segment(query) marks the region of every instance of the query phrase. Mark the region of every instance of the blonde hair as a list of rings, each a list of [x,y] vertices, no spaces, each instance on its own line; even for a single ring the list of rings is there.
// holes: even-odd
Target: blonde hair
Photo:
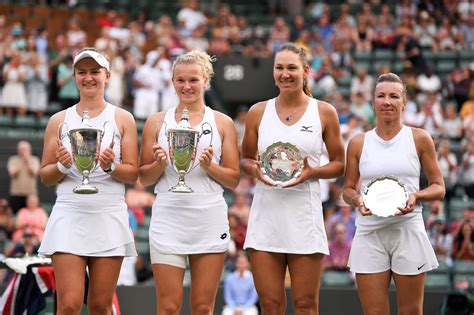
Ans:
[[[208,55],[207,53],[203,51],[194,50],[189,52],[179,55],[173,64],[172,68],[173,78],[174,78],[175,69],[177,65],[186,64],[196,64],[201,66],[204,77],[208,79],[206,85],[206,89],[210,88],[210,83],[211,79],[214,75],[214,72],[212,63],[216,61],[216,57]]]
[[[306,51],[304,47],[295,43],[286,43],[282,45],[278,51],[279,52],[285,51],[289,51],[294,53],[298,55],[302,64],[304,68],[309,65],[308,59]],[[311,97],[312,96],[310,88],[308,83],[308,79],[306,77],[303,82],[303,90],[306,95]]]

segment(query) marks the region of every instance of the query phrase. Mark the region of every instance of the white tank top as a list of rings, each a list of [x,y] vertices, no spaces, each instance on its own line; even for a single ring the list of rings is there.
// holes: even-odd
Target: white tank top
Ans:
[[[96,117],[89,119],[93,127],[105,131],[101,144],[101,153],[111,144],[113,134],[115,138],[113,150],[114,150],[116,163],[121,163],[121,135],[117,127],[115,119],[116,106],[107,103],[105,109]],[[108,174],[104,172],[100,166],[98,166],[89,176],[90,184],[98,188],[100,194],[111,194],[124,196],[125,190],[124,184],[115,180]],[[71,144],[66,132],[81,127],[82,117],[77,113],[76,104],[66,110],[64,122],[62,129],[62,137],[61,141],[68,151],[71,152]],[[73,189],[81,183],[83,178],[82,173],[73,165],[70,173],[57,185],[57,194],[60,195],[74,194]]]
[[[294,145],[300,150],[303,157],[308,156],[310,165],[315,167],[320,165],[320,159],[323,148],[322,130],[320,120],[317,101],[311,97],[306,110],[302,117],[294,124],[290,126],[284,124],[278,116],[275,106],[275,99],[268,100],[259,126],[258,135],[258,150],[260,154],[264,152],[267,147],[274,143],[279,141],[284,142],[288,142]],[[319,192],[319,180],[306,181],[314,188],[316,185]],[[304,189],[305,183],[303,183],[295,187],[297,189]],[[267,186],[259,181],[256,186],[266,187]]]
[[[222,147],[221,138],[217,126],[213,110],[206,105],[203,120],[198,125],[192,127],[201,132],[204,123],[204,130],[208,130],[210,125],[212,129],[212,133],[202,134],[199,140],[193,169],[189,173],[185,175],[185,181],[188,186],[192,188],[195,193],[210,193],[214,192],[223,193],[223,189],[221,185],[208,176],[206,172],[200,167],[198,158],[202,154],[203,150],[211,144],[212,138],[213,156],[213,163],[220,164],[222,152]],[[166,124],[161,125],[158,142],[167,153],[169,152],[168,139],[165,131],[170,128],[176,128],[178,124],[175,119],[176,106],[166,111],[164,120]],[[160,178],[155,187],[155,194],[167,192],[171,186],[175,186],[178,182],[178,175],[170,163]]]
[[[421,167],[416,148],[412,129],[404,125],[397,135],[390,140],[386,141],[379,137],[374,129],[367,132],[365,136],[359,164],[360,180],[360,184],[361,192],[364,191],[366,186],[371,179],[378,176],[391,175],[396,177],[402,181],[405,185],[409,194],[414,192],[419,191],[419,184]],[[356,233],[362,235],[381,228],[388,225],[410,219],[421,215],[422,208],[420,204],[415,206],[413,213],[400,216],[394,216],[386,218],[373,215],[371,216],[363,216],[358,212],[356,221],[357,231]]]

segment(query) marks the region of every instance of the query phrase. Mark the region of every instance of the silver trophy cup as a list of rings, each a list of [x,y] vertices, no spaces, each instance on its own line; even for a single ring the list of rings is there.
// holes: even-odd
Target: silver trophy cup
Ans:
[[[170,188],[168,191],[180,193],[189,193],[194,192],[192,188],[186,185],[185,180],[185,175],[191,171],[196,166],[195,163],[196,153],[199,141],[203,134],[211,134],[210,144],[212,144],[212,128],[209,123],[206,122],[202,124],[202,130],[201,132],[192,127],[189,123],[189,112],[186,107],[182,113],[181,120],[177,127],[168,129],[165,133],[167,137],[169,148],[169,155],[173,168],[179,175],[178,183]],[[209,126],[210,129],[204,130],[205,125]]]
[[[82,184],[73,189],[73,192],[79,194],[94,194],[98,192],[98,188],[90,184],[89,179],[90,174],[97,169],[102,139],[104,135],[105,131],[92,127],[87,111],[84,111],[80,128],[69,130],[66,133],[70,141],[72,154],[73,162],[76,167],[83,176]]]

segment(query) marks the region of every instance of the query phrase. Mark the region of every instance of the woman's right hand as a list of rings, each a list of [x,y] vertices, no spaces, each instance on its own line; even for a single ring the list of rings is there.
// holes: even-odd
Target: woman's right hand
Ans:
[[[372,213],[365,205],[362,196],[358,195],[354,198],[354,203],[352,204],[355,204],[358,210],[362,216],[368,216],[372,215]]]
[[[261,162],[259,161],[255,161],[255,163],[252,167],[252,174],[254,174],[254,177],[258,179],[260,181],[269,186],[276,186],[276,185],[265,177],[261,169]]]
[[[158,144],[154,144],[152,147],[154,159],[156,160],[159,165],[163,165],[164,166],[168,165],[168,156],[165,150]]]
[[[60,141],[58,139],[58,147],[56,151],[56,157],[57,161],[61,163],[64,167],[69,168],[72,166],[72,159],[71,155]]]

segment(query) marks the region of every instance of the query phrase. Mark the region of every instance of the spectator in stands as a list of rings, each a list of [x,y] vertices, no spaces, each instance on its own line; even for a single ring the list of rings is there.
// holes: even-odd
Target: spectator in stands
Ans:
[[[392,49],[394,42],[394,31],[393,27],[387,19],[381,16],[380,15],[374,28],[373,44],[372,44],[375,49]]]
[[[180,9],[177,15],[177,19],[180,24],[182,24],[189,34],[197,27],[201,25],[207,25],[207,19],[205,15],[199,10],[199,0],[187,0],[183,8]]]
[[[27,100],[25,87],[24,83],[26,72],[25,66],[22,61],[20,51],[13,51],[10,61],[4,66],[2,71],[4,83],[1,95],[1,106],[5,108],[8,116],[13,116],[13,111],[15,110],[17,115],[22,116],[26,113]]]
[[[336,213],[327,218],[326,223],[326,229],[327,235],[329,240],[334,240],[336,233],[336,227],[339,223],[344,225],[344,234],[346,237],[347,241],[351,241],[354,237],[356,229],[355,221],[356,219],[356,215],[351,206],[344,201],[341,194],[341,196],[336,203]]]
[[[470,135],[472,138],[469,143],[465,146],[465,150],[463,154],[461,164],[462,168],[461,170],[462,178],[461,180],[465,188],[465,192],[469,198],[474,198],[474,140],[474,133]]]
[[[432,93],[427,95],[421,106],[420,112],[417,119],[417,126],[429,132],[431,136],[436,138],[440,135],[442,131],[443,119],[443,114],[441,106],[437,98],[437,93]]]
[[[454,237],[453,244],[453,258],[456,260],[465,260],[474,261],[474,234],[473,230],[474,228],[472,222],[464,221],[460,227],[458,231]]]
[[[39,252],[42,256],[51,256],[54,269],[57,293],[57,311],[58,315],[73,314],[80,314],[84,298],[84,281],[87,267],[89,276],[89,284],[87,308],[89,314],[112,314],[112,302],[122,262],[124,256],[137,256],[133,235],[130,229],[127,208],[124,198],[125,192],[125,183],[132,184],[137,180],[137,164],[138,156],[137,133],[133,116],[128,112],[105,101],[105,86],[110,76],[110,62],[104,54],[93,48],[83,48],[74,59],[73,65],[75,82],[80,92],[80,101],[75,105],[52,116],[46,126],[41,173],[42,182],[47,186],[57,185],[56,191],[57,197],[48,221]],[[113,131],[106,128],[97,162],[99,167],[90,173],[90,182],[99,189],[97,194],[76,194],[71,191],[82,182],[82,174],[73,163],[69,138],[57,135],[61,125],[67,125],[69,131],[85,124],[91,124],[93,128],[103,129],[106,122],[110,122],[109,126],[113,126]],[[88,111],[88,116],[84,115],[84,111]]]
[[[257,103],[249,110],[242,148],[242,168],[250,176],[258,179],[250,215],[245,244],[245,248],[249,249],[253,274],[263,313],[276,314],[283,314],[286,304],[284,290],[285,272],[288,267],[291,279],[293,305],[295,313],[318,313],[319,303],[319,290],[322,267],[323,255],[329,253],[327,239],[324,226],[319,183],[318,179],[337,177],[344,171],[344,152],[336,111],[331,104],[313,99],[308,86],[309,67],[305,50],[291,42],[283,45],[275,56],[273,75],[280,94],[274,99]],[[304,150],[304,169],[299,177],[283,187],[275,187],[263,176],[257,156],[258,152],[277,141],[289,141]],[[330,162],[320,167],[320,156],[325,143]],[[310,126],[313,132],[301,132],[301,125]]]
[[[157,44],[165,44],[165,43],[164,39],[168,37],[173,33],[175,29],[173,25],[173,21],[169,15],[163,15],[159,18],[158,22],[153,29],[153,38],[156,40]]]
[[[458,142],[462,139],[463,133],[463,126],[461,118],[457,114],[456,105],[450,101],[446,105],[444,109],[444,120],[442,128],[442,133],[443,137],[447,137],[450,141]]]
[[[448,203],[454,192],[454,188],[457,183],[457,179],[458,175],[459,167],[456,155],[451,149],[449,140],[444,139],[439,142],[438,147],[438,162],[445,182],[446,188],[446,200]]]
[[[32,53],[29,58],[29,60],[25,68],[25,82],[27,97],[27,109],[37,117],[42,117],[46,110],[48,103],[48,88],[49,78],[48,67],[44,58],[37,53]]]
[[[438,214],[434,219],[431,225],[431,227],[427,230],[428,236],[435,252],[436,256],[438,260],[444,262],[448,267],[452,267],[453,263],[452,256],[451,258],[452,252],[453,238],[448,232],[445,215],[443,214]]]
[[[429,203],[429,209],[427,209],[429,212],[428,216],[424,219],[425,221],[425,226],[426,230],[430,230],[433,224],[440,214],[441,215],[445,216],[444,206],[444,202],[440,200],[435,200]]]
[[[13,214],[7,198],[0,198],[0,252],[3,252],[6,243],[10,238],[11,234],[14,229],[15,222]]]
[[[448,76],[446,81],[446,87],[447,97],[456,99],[456,102],[458,111],[462,119],[465,115],[463,108],[464,104],[468,99],[471,87],[472,79],[470,76],[469,70],[468,68],[456,67]]]
[[[236,251],[237,250],[242,250],[244,245],[247,228],[247,222],[243,222],[240,218],[240,217],[237,213],[229,211],[228,217],[229,223],[229,228],[231,239],[234,243]]]
[[[401,37],[397,43],[396,48],[401,57],[405,61],[410,61],[413,67],[413,71],[418,75],[424,72],[426,68],[426,63],[425,59],[422,54],[421,48],[417,40],[412,36],[408,36],[406,35]]]
[[[334,233],[333,237],[329,243],[329,248],[330,254],[324,257],[323,266],[324,270],[333,270],[342,271],[349,270],[347,265],[351,246],[351,238],[349,239],[346,232],[346,226],[342,223],[337,223],[334,227]]]
[[[368,102],[371,101],[372,95],[371,97],[371,92],[373,88],[373,84],[374,82],[372,77],[367,73],[367,69],[363,67],[357,67],[356,71],[356,75],[352,77],[350,90],[351,92],[351,97],[353,97],[359,92],[363,94],[363,99]]]
[[[461,34],[463,39],[463,48],[469,50],[474,50],[474,15],[471,10],[471,12],[468,17],[465,21],[461,22],[460,31]]]
[[[418,23],[415,24],[414,29],[414,35],[416,39],[419,43],[422,49],[430,50],[436,52],[439,50],[438,45],[436,38],[437,34],[437,27],[435,23],[433,23],[431,17],[427,11],[421,11],[419,15]]]
[[[304,16],[302,15],[297,15],[293,17],[293,21],[290,28],[290,35],[289,40],[294,42],[295,41],[299,38],[300,38],[303,31],[307,31],[308,29],[306,25]]]
[[[317,23],[312,27],[312,31],[315,33],[319,33],[326,51],[331,51],[332,49],[332,44],[333,38],[335,35],[335,31],[333,26],[330,22],[330,18],[329,15],[323,14],[319,19]]]
[[[474,226],[474,207],[472,206],[467,205],[462,211],[462,217],[451,222],[449,226],[449,233],[453,235],[453,236],[457,234],[459,231],[461,227],[464,222],[470,222],[472,226],[473,224]]]
[[[67,24],[67,33],[66,31],[67,42],[70,50],[74,53],[82,47],[87,46],[87,34],[81,27],[79,19],[77,16],[72,16],[74,17],[70,18]]]
[[[125,197],[126,202],[129,208],[132,212],[136,218],[139,224],[143,224],[146,213],[151,213],[151,208],[155,200],[155,195],[152,193],[146,190],[144,185],[138,180],[134,184],[133,188],[127,189]]]
[[[258,315],[258,310],[256,306],[258,300],[258,296],[255,287],[252,274],[249,268],[249,262],[247,257],[244,252],[239,252],[236,263],[237,270],[230,274],[228,274],[224,282],[224,296],[225,304],[222,315]]]
[[[271,28],[270,35],[268,42],[268,50],[273,53],[276,53],[283,44],[289,40],[290,36],[290,31],[283,17],[276,17],[274,22]]]
[[[362,21],[372,28],[376,25],[377,18],[376,17],[372,11],[372,5],[368,2],[363,2],[361,12],[358,14],[357,19]]]
[[[363,126],[367,128],[373,126],[375,117],[373,110],[369,102],[365,98],[363,92],[359,91],[352,96],[351,100],[350,109],[351,113],[357,117],[363,124]]]
[[[113,104],[119,107],[123,107],[123,102],[125,95],[125,85],[124,78],[126,69],[124,60],[122,56],[122,51],[119,51],[111,49],[106,49],[105,51],[108,55],[110,59],[111,75],[108,83],[106,87],[106,99]]]
[[[57,101],[58,97],[59,87],[57,81],[58,69],[59,65],[65,61],[67,57],[70,53],[67,45],[66,38],[64,34],[57,34],[54,40],[54,46],[50,46],[48,50],[48,57],[47,57],[50,76],[49,93],[50,100]]]
[[[183,289],[183,279],[186,268],[186,260],[189,259],[192,280],[190,305],[192,313],[209,314],[213,313],[214,303],[224,264],[225,253],[229,245],[229,229],[227,215],[227,207],[223,195],[224,188],[233,189],[237,186],[240,177],[239,158],[235,128],[231,119],[225,115],[213,110],[204,103],[204,91],[209,87],[213,72],[212,63],[214,59],[204,52],[192,51],[179,56],[173,65],[172,71],[174,88],[179,98],[179,104],[165,112],[153,113],[147,120],[143,129],[139,172],[141,181],[145,186],[155,184],[156,201],[153,206],[153,212],[150,227],[150,253],[155,279],[157,303],[157,313],[178,314],[181,308]],[[175,128],[178,120],[193,126],[211,124],[214,136],[207,134],[201,137],[195,154],[198,167],[186,175],[186,182],[196,192],[192,194],[169,192],[170,186],[178,184],[178,176],[170,162],[168,142],[163,120],[169,128]]]
[[[416,5],[416,4],[409,0],[403,0],[396,4],[396,15],[399,20],[403,19],[403,17],[408,16],[413,17],[417,16],[418,9]]]
[[[373,28],[367,20],[359,16],[357,20],[356,32],[355,39],[355,47],[356,51],[363,52],[372,52],[372,44],[374,33]]]
[[[22,257],[26,255],[34,255],[38,253],[39,243],[38,239],[35,236],[31,229],[26,228],[22,233],[22,237],[19,239],[12,242],[5,250],[5,256],[10,257]]]
[[[422,314],[425,272],[437,268],[438,264],[424,227],[420,202],[424,201],[441,200],[445,193],[443,178],[437,162],[434,143],[430,135],[425,130],[404,126],[401,120],[402,113],[405,109],[407,99],[405,86],[397,74],[389,73],[379,77],[375,85],[373,106],[376,114],[376,128],[353,138],[347,151],[347,163],[344,186],[344,200],[358,209],[356,234],[352,243],[349,265],[352,272],[356,272],[356,279],[359,295],[365,314],[389,314],[388,293],[392,276],[397,290],[398,309],[400,313],[415,314]],[[406,185],[409,196],[405,208],[399,208],[399,216],[384,217],[372,215],[371,209],[366,208],[361,192],[371,179],[389,174],[396,176]],[[419,183],[422,168],[428,180],[427,187],[420,190]]]
[[[145,120],[152,114],[158,111],[159,107],[159,91],[161,87],[161,83],[159,79],[160,75],[160,71],[157,65],[160,58],[156,55],[151,55],[149,54],[145,63],[138,67],[138,68],[134,74],[134,78],[133,83],[135,88],[134,91],[134,95],[133,114],[136,119]]]
[[[462,47],[462,34],[456,24],[452,21],[450,17],[443,17],[442,24],[439,29],[437,35],[437,39],[440,50],[460,50]]]
[[[239,147],[239,151],[241,146],[245,130],[245,122],[248,110],[248,108],[246,105],[242,105],[237,108],[237,112],[235,117],[234,120],[234,125],[236,129],[237,135],[237,139]]]
[[[240,192],[234,192],[234,199],[233,203],[229,208],[229,213],[231,213],[236,215],[245,227],[246,225],[247,227],[250,210],[250,201],[247,194]]]
[[[73,57],[69,53],[64,59],[58,66],[57,79],[57,85],[59,86],[59,90],[58,97],[61,104],[62,109],[66,109],[74,105],[78,102],[79,98],[79,91],[74,81],[74,74],[72,66],[73,62]]]
[[[209,45],[209,50],[208,50],[211,55],[221,56],[222,55],[227,55],[231,54],[230,45],[226,37],[225,36],[222,28],[217,27],[217,28],[212,29],[211,34],[212,32],[211,40],[210,38]]]
[[[48,216],[44,209],[40,206],[39,199],[38,195],[29,195],[27,198],[26,207],[19,210],[15,220],[15,231],[12,237],[13,240],[19,240],[27,227],[30,228],[35,237],[38,241],[42,240],[44,232],[48,218]]]
[[[16,214],[18,210],[26,206],[26,200],[28,195],[34,195],[38,193],[37,180],[40,168],[40,162],[38,158],[32,154],[31,144],[27,140],[22,140],[17,143],[17,154],[13,156],[9,157],[7,164],[8,173],[10,178],[10,205],[12,208],[14,214]]]
[[[429,94],[435,94],[435,98],[437,98],[440,91],[441,91],[442,85],[440,77],[433,71],[432,67],[428,66],[425,71],[417,76],[417,82],[418,94],[417,99],[418,103],[422,103],[425,101]]]

